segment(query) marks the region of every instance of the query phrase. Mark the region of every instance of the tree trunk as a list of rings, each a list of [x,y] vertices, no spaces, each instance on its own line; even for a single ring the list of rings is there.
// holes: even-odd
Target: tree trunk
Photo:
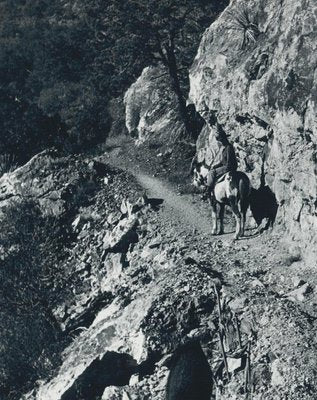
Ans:
[[[185,127],[186,136],[190,136],[191,134],[190,119],[187,111],[186,102],[183,92],[180,85],[180,80],[179,80],[177,64],[175,55],[173,45],[171,45],[166,49],[167,57],[167,66],[170,77],[171,87],[172,90],[176,95],[178,102],[179,109],[180,115]]]

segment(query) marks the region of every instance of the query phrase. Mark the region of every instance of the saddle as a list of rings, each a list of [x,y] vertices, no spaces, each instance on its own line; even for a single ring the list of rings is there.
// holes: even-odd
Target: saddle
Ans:
[[[230,173],[228,172],[226,172],[226,173],[222,175],[218,178],[216,180],[215,184],[217,184],[225,180],[226,176]]]
[[[215,182],[212,189],[209,193],[209,194],[213,199],[215,195],[215,188],[217,184],[222,182],[225,181],[226,178],[230,172],[226,172],[226,173],[218,177]]]

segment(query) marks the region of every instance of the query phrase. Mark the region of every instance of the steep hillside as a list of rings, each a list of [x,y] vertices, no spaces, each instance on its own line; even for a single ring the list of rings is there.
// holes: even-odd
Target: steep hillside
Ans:
[[[75,156],[62,156],[53,151],[45,151],[32,158],[28,163],[12,172],[3,175],[0,179],[0,215],[2,228],[0,236],[0,248],[1,278],[0,291],[3,306],[1,310],[1,354],[0,373],[1,377],[0,394],[1,399],[17,398],[19,391],[32,386],[34,379],[46,376],[50,370],[60,362],[60,351],[71,341],[70,331],[75,328],[68,319],[66,310],[72,310],[82,323],[92,317],[85,309],[86,304],[92,302],[92,308],[99,309],[105,301],[96,282],[91,282],[89,271],[98,261],[100,252],[96,247],[97,237],[106,219],[111,223],[111,214],[114,220],[123,199],[128,195],[132,200],[136,200],[138,184],[123,172],[85,157]],[[83,257],[82,246],[89,252],[89,257]],[[87,231],[89,231],[89,240],[87,243]],[[91,284],[93,288],[92,292],[88,289]],[[75,291],[77,300],[73,301]],[[64,331],[67,324],[67,333]]]
[[[279,203],[278,218],[283,225],[283,230],[301,250],[303,256],[311,266],[316,263],[317,235],[317,217],[316,210],[317,188],[317,168],[316,104],[317,98],[316,81],[317,11],[315,1],[279,0],[268,2],[260,0],[245,1],[237,0],[232,2],[219,18],[204,34],[196,57],[190,72],[190,101],[194,103],[197,110],[207,109],[216,115],[234,143],[240,162],[240,168],[251,175],[254,187],[259,187],[262,178],[275,194]],[[212,128],[205,128],[197,142],[198,161],[203,166],[209,166],[214,158],[214,142]]]
[[[64,286],[55,288],[58,294],[48,305],[64,339],[55,350],[59,354],[53,365],[47,357],[48,372],[42,370],[36,383],[29,381],[27,387],[34,389],[21,398],[31,400],[95,400],[144,399],[163,400],[173,351],[182,343],[193,338],[199,339],[214,375],[213,399],[241,399],[252,394],[254,399],[272,399],[289,398],[293,400],[316,398],[316,325],[317,305],[316,296],[317,276],[302,268],[302,264],[290,256],[287,249],[279,246],[274,236],[254,236],[250,230],[246,239],[233,242],[230,221],[226,225],[226,234],[221,238],[211,237],[210,208],[196,195],[181,196],[174,188],[130,164],[125,151],[116,149],[98,158],[60,157],[54,153],[41,153],[24,166],[1,179],[2,197],[1,206],[9,201],[9,191],[15,202],[26,196],[41,200],[40,207],[44,213],[52,213],[66,224],[72,233],[60,262]],[[118,163],[133,171],[133,176],[110,166]],[[28,337],[30,345],[38,338]],[[51,207],[57,202],[61,207]],[[14,392],[8,398],[15,399]]]

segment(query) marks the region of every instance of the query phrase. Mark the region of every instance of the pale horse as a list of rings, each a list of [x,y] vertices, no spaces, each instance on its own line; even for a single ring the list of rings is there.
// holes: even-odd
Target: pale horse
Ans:
[[[235,235],[234,238],[237,239],[244,235],[246,217],[246,213],[249,206],[249,200],[251,189],[250,181],[247,175],[240,171],[236,171],[232,172],[228,172],[218,179],[215,186],[213,195],[209,190],[208,195],[212,210],[212,217],[213,221],[212,234],[215,235],[224,233],[224,214],[225,204],[230,206],[235,217],[236,223]],[[218,221],[219,223],[219,231],[218,228]]]

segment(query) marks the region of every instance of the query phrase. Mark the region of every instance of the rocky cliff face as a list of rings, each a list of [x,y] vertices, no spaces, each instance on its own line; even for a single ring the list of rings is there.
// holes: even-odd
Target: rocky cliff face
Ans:
[[[126,111],[126,125],[130,134],[137,139],[137,143],[153,140],[157,143],[168,141],[178,136],[184,128],[179,116],[177,102],[176,98],[170,89],[167,72],[161,67],[149,67],[144,69],[142,74],[139,78],[128,90],[125,95],[124,100]]]
[[[219,18],[204,34],[196,57],[190,72],[190,99],[195,105],[197,110],[207,107],[211,112],[215,113],[234,144],[239,158],[240,168],[251,176],[253,187],[260,187],[261,176],[276,195],[279,204],[278,219],[283,225],[289,237],[299,244],[303,255],[313,262],[316,256],[317,242],[317,136],[316,125],[317,99],[316,82],[317,10],[315,1],[284,0],[274,0],[270,2],[259,0],[246,1],[237,0],[232,2]],[[207,167],[212,163],[215,151],[212,128],[204,128],[197,142],[198,162]]]

